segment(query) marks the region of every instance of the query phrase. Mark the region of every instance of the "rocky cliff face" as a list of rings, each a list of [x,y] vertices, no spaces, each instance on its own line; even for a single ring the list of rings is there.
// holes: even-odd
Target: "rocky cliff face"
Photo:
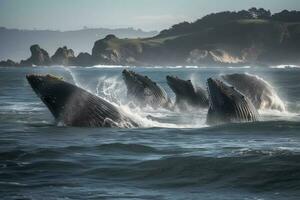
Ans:
[[[158,35],[157,37],[144,39],[120,39],[113,36],[109,36],[102,40],[98,40],[94,46],[92,55],[96,62],[110,64],[126,64],[133,65],[137,64],[148,65],[247,65],[262,65],[285,64],[300,64],[300,57],[298,56],[300,52],[300,23],[289,23],[266,20],[252,19],[248,20],[238,20],[212,26],[183,34],[175,35]]]
[[[18,66],[20,64],[13,62],[15,61],[13,61],[9,59],[5,60],[7,61],[0,61],[0,66],[10,67],[14,66]]]
[[[67,66],[72,64],[72,60],[75,58],[74,51],[71,49],[69,49],[66,46],[58,48],[54,55],[51,57],[52,63],[59,65],[62,65]]]
[[[49,56],[48,52],[41,48],[40,47],[40,46],[36,44],[37,45],[32,45],[30,48],[31,53],[31,57],[26,60],[22,60],[20,63],[21,66],[31,66],[35,65],[38,66],[42,65],[46,65],[46,66],[51,64],[51,60]]]
[[[138,66],[145,65],[209,65],[213,66],[220,65],[269,65],[292,64],[300,65],[300,12],[296,11],[284,11],[271,15],[270,11],[252,8],[247,11],[243,10],[238,12],[222,12],[208,15],[192,23],[185,22],[172,26],[170,29],[161,31],[157,36],[149,38],[121,39],[111,34],[95,42],[92,50],[92,54],[82,53],[75,57],[73,50],[63,47],[58,49],[51,59],[46,51],[35,45],[30,48],[32,55],[29,59],[21,62],[21,65],[47,65],[51,64],[68,65],[88,66],[100,64],[121,65],[134,65]]]
[[[92,57],[95,63],[114,64],[137,64],[136,59],[138,55],[142,53],[142,45],[139,40],[135,39],[120,39],[118,38],[114,35],[107,35],[105,38],[100,40],[96,41],[92,50]]]
[[[72,59],[71,61],[72,65],[79,66],[91,66],[96,64],[96,61],[95,63],[92,57],[89,53],[79,53],[79,55],[77,57]]]

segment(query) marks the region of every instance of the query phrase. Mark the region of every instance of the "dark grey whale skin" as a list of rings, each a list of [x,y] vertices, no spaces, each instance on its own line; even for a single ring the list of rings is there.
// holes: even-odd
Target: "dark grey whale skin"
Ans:
[[[206,90],[205,90],[200,87],[194,87],[191,81],[192,80],[184,80],[174,76],[166,76],[166,79],[169,86],[175,94],[176,95],[176,99],[175,104],[180,110],[187,110],[186,106],[188,105],[189,106],[203,108],[208,108],[209,103],[208,102],[208,98]]]
[[[51,75],[36,75],[32,74],[26,76],[29,83],[35,92],[52,113],[57,122],[62,122],[65,126],[88,127],[115,127],[126,128],[137,127],[138,124],[112,104],[101,98],[92,94],[85,90],[74,85],[64,81],[61,79]]]
[[[252,102],[254,106],[258,109],[271,109],[275,110],[284,111],[285,109],[285,105],[281,102],[283,101],[277,101],[275,100],[280,99],[278,95],[271,85],[258,76],[245,73],[246,74],[233,73],[235,74],[229,74],[221,75],[221,78],[226,82],[233,86],[238,90],[247,96]]]
[[[136,104],[142,107],[147,105],[152,107],[155,109],[160,108],[160,107],[168,109],[172,109],[173,107],[172,103],[165,90],[155,82],[150,79],[149,77],[141,75],[135,72],[130,70],[124,69],[122,73],[123,78],[125,83],[127,87],[127,97],[131,100]]]
[[[227,123],[251,122],[258,121],[259,117],[258,113],[256,109],[250,100],[244,95],[238,91],[233,87],[230,86],[219,80],[210,78],[207,81],[209,97],[209,108],[207,116],[207,125],[215,125]]]

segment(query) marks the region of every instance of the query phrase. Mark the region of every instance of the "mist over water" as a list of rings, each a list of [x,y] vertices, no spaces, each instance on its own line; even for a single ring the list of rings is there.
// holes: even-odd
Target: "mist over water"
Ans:
[[[205,87],[207,77],[217,77],[221,74],[238,73],[246,73],[258,75],[271,84],[286,107],[286,111],[260,110],[261,122],[234,124],[210,127],[205,124],[207,109],[192,109],[188,112],[170,111],[163,109],[154,110],[149,107],[141,108],[126,99],[126,88],[121,75],[123,67],[118,66],[73,67],[69,68],[55,67],[17,68],[0,68],[1,77],[0,82],[0,190],[2,199],[177,199],[297,199],[300,195],[300,69],[296,67],[286,67],[278,66],[270,68],[248,67],[209,68],[193,66],[183,67],[179,66],[161,67],[135,67],[130,69],[148,76],[164,88],[174,101],[175,97],[165,80],[165,75],[175,75],[185,79],[190,79],[196,84]],[[79,128],[60,126],[55,123],[49,111],[34,93],[25,79],[25,75],[32,73],[44,74],[49,73],[59,76],[121,107],[122,110],[132,116],[142,127],[134,129],[104,128]]]

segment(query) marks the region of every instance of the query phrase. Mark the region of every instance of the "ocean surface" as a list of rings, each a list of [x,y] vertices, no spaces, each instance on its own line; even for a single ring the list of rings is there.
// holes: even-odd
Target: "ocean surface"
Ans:
[[[32,199],[36,200],[77,199],[175,199],[235,200],[300,199],[300,68],[279,66],[271,68],[249,67],[234,68],[176,67],[136,67],[131,69],[150,77],[163,87],[174,101],[174,95],[167,85],[165,75],[177,75],[182,78],[190,79],[195,83],[204,86],[207,78],[229,73],[248,73],[257,75],[270,82],[286,105],[288,111],[282,112],[266,110],[260,111],[261,121],[253,123],[232,124],[210,127],[205,124],[207,110],[195,110],[188,112],[173,112],[162,109],[141,108],[130,106],[126,100],[126,88],[121,76],[123,68],[119,66],[69,67],[54,66],[48,67],[0,68],[0,199]],[[49,111],[34,93],[25,79],[25,75],[32,73],[44,74],[49,73],[60,76],[69,81],[120,106],[140,123],[143,127],[132,129],[106,128],[82,128],[66,127],[55,123]]]

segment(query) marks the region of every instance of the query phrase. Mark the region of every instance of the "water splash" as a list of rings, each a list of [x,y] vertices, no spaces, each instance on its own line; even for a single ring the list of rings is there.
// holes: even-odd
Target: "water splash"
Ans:
[[[257,109],[261,109],[264,110],[268,109],[273,110],[278,110],[284,112],[286,111],[286,107],[283,100],[279,97],[273,85],[260,76],[247,73],[243,73],[245,74],[220,74],[219,76],[227,83],[233,86],[238,90],[249,98]]]
[[[118,76],[109,77],[103,76],[101,77],[99,77],[97,82],[96,89],[96,95],[99,96],[106,98],[108,101],[117,103],[119,106],[126,96],[126,88],[124,85],[123,81],[120,80]]]
[[[170,128],[198,128],[205,127],[206,111],[204,110],[200,110],[198,112],[190,113],[182,114],[184,113],[170,111],[163,108],[155,109],[149,106],[140,107],[136,105],[132,102],[127,100],[127,90],[125,85],[123,81],[117,76],[110,77],[104,76],[99,77],[97,82],[95,91],[95,95],[97,95],[118,107],[124,113],[132,118],[140,127],[147,128],[153,127]],[[171,118],[173,120],[168,120]]]
[[[282,112],[286,112],[286,107],[284,101],[278,96],[276,91],[274,87],[268,82],[264,79],[263,78],[253,74],[245,73],[246,74],[250,76],[254,76],[255,77],[266,85],[269,89],[270,87],[270,91],[264,91],[262,95],[262,96],[266,96],[266,99],[262,101],[260,108],[262,110],[267,110],[268,108],[274,110],[279,110]]]
[[[75,73],[72,71],[70,67],[60,66],[58,67],[60,67],[66,71],[70,76],[73,82],[76,86],[81,87],[80,83],[76,77]]]
[[[283,69],[296,68],[300,68],[300,66],[296,65],[278,65],[276,66],[271,66],[268,68],[277,69]]]

